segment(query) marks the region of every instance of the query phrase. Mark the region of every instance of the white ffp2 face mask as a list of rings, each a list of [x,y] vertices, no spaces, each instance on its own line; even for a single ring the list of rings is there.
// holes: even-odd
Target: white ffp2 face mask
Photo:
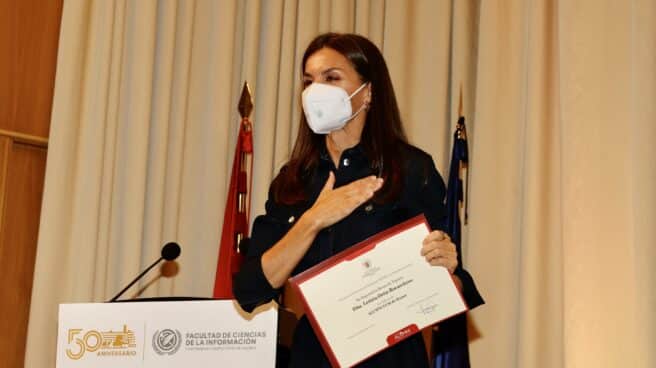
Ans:
[[[345,90],[339,87],[331,85],[319,83],[313,83],[302,92],[302,102],[304,111],[309,127],[317,134],[327,134],[335,130],[343,128],[345,124],[356,116],[365,108],[366,104],[362,105],[355,114],[352,114],[352,109],[350,99],[365,87],[368,83],[363,83],[360,87],[349,96]]]

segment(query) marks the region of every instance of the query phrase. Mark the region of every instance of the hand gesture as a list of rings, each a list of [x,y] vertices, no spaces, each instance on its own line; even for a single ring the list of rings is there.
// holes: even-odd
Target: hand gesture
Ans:
[[[331,170],[325,184],[317,199],[311,208],[305,214],[310,218],[311,223],[315,225],[318,230],[328,227],[343,219],[351,213],[359,206],[373,197],[374,193],[382,187],[383,179],[372,176],[360,179],[342,187],[333,190],[335,179],[333,172]]]

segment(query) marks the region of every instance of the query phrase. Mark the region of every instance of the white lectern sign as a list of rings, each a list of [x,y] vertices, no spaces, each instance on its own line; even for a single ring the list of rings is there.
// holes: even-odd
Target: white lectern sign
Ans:
[[[277,336],[277,310],[273,303],[260,307],[252,314],[244,313],[233,300],[210,300],[204,301],[60,304],[57,351],[57,368],[88,367],[100,368],[107,367],[120,367],[124,368],[204,366],[223,367],[274,367]]]

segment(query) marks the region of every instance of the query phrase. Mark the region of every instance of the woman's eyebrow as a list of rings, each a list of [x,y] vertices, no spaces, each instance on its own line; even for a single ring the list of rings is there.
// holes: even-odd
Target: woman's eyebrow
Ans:
[[[336,67],[332,67],[325,70],[324,70],[319,74],[324,75],[334,71],[339,71],[343,72],[344,71],[342,68]],[[307,72],[304,72],[303,75],[303,77],[313,78],[313,75]]]
[[[338,67],[331,67],[333,68],[329,68],[321,72],[322,75],[324,75],[333,71],[342,71],[343,73],[343,69],[342,69]]]

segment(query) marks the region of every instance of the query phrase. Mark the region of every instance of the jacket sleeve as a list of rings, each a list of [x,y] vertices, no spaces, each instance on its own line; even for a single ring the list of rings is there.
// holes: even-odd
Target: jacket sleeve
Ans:
[[[422,209],[429,223],[430,227],[434,230],[445,230],[447,227],[447,213],[445,204],[446,188],[443,180],[436,168],[430,156],[424,166],[424,175],[422,175],[424,179],[421,183],[420,196],[420,201]],[[462,281],[462,291],[463,297],[469,308],[472,309],[484,303],[484,301],[477,289],[473,279],[469,272],[464,269],[462,264],[459,263],[454,273]]]
[[[270,198],[266,204],[267,213],[259,216],[254,220],[249,247],[246,258],[239,271],[233,279],[233,293],[238,302],[245,311],[250,312],[260,305],[268,302],[273,299],[277,299],[280,293],[280,289],[273,288],[265,276],[263,272],[261,261],[263,254],[283,237],[288,228],[271,213],[275,211],[275,206]]]

